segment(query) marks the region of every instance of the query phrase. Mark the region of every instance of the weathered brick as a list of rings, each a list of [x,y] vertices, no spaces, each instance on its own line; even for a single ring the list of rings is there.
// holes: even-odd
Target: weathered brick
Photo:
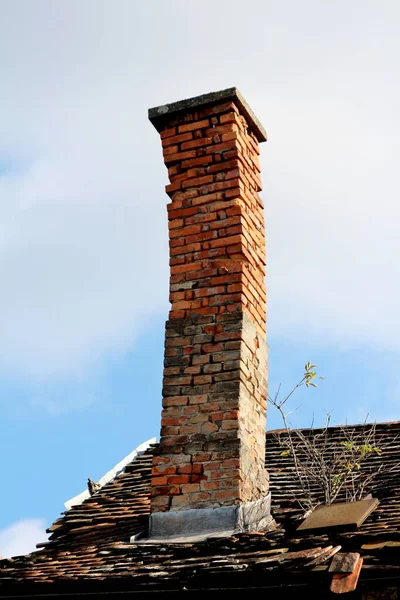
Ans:
[[[196,155],[196,151],[194,150],[189,150],[191,151],[178,152],[173,154],[169,154],[165,156],[164,155],[165,164],[169,164],[187,159],[193,159]]]
[[[188,404],[189,398],[188,396],[171,396],[163,399],[163,403],[162,404],[164,408],[174,406],[185,406]]]
[[[182,182],[182,187],[183,189],[187,188],[196,187],[209,183],[213,182],[213,175],[204,175],[206,176],[195,178],[191,178],[186,180]]]
[[[166,331],[161,442],[153,464],[152,510],[159,511],[221,506],[251,500],[268,491],[264,467],[264,441],[266,389],[266,362],[262,351],[265,332],[265,250],[263,206],[258,194],[260,185],[257,141],[249,123],[234,102],[228,101],[175,115],[164,115],[165,128],[161,135],[164,157],[170,182],[166,189],[172,200],[168,205],[170,259],[170,313]],[[248,436],[248,443],[241,446],[238,430],[240,423],[242,440]],[[242,465],[242,452],[250,452]],[[243,464],[252,464],[252,469],[243,470]],[[185,462],[175,463],[180,456]],[[249,338],[248,328],[253,328]]]
[[[152,473],[153,477],[158,476],[156,475],[163,476],[168,475],[177,473],[176,472],[176,467],[172,465],[162,465],[154,466],[153,464]]]
[[[209,415],[199,413],[201,414],[194,414],[194,415],[190,417],[190,421],[189,422],[194,424],[197,423],[202,423],[208,421],[209,417]]]
[[[178,130],[181,134],[182,133],[199,129],[205,128],[209,126],[209,122],[208,118],[203,120],[178,126]]]
[[[163,130],[163,131],[160,132],[160,135],[161,139],[166,139],[164,138],[170,137],[176,134],[176,128],[174,127]]]
[[[200,489],[203,491],[207,491],[214,490],[219,488],[220,482],[216,481],[209,482],[207,481],[203,481],[201,482],[200,483]]]
[[[190,494],[190,497],[191,501],[196,502],[202,502],[210,500],[211,496],[209,493],[205,492],[200,492],[198,493],[194,493]]]
[[[169,136],[163,139],[162,140],[162,146],[164,147],[179,144],[183,142],[187,142],[187,141],[192,139],[194,135],[190,132],[186,133],[184,133],[179,135]]]
[[[155,486],[159,486],[166,485],[168,482],[168,477],[166,476],[161,476],[159,477],[153,477],[151,481],[151,485],[154,487]]]
[[[196,394],[198,395],[193,395],[189,397],[189,404],[192,405],[196,405],[206,403],[208,399],[208,395],[206,394]]]
[[[222,430],[228,430],[238,429],[239,427],[239,423],[237,419],[233,420],[225,420],[223,421],[221,426]]]
[[[234,489],[230,490],[221,490],[216,492],[215,497],[218,500],[224,500],[231,499],[233,500],[238,498],[239,496],[239,490],[237,489]]]
[[[192,465],[190,464],[186,464],[178,467],[178,473],[181,474],[188,474],[188,475],[192,473]]]
[[[183,493],[187,493],[198,492],[200,489],[200,483],[190,483],[182,485],[182,491]]]
[[[180,494],[180,490],[179,487],[170,485],[172,486],[158,486],[154,488],[157,492],[158,495],[166,495],[171,496]]]
[[[201,432],[206,434],[215,432],[219,430],[219,428],[215,423],[207,422],[201,426]]]
[[[170,484],[174,484],[176,485],[181,484],[185,484],[189,482],[190,478],[188,475],[173,475],[167,477],[167,483]]]
[[[208,461],[210,460],[211,455],[208,453],[203,453],[199,454],[194,454],[192,458],[193,463],[199,463],[203,464]]]
[[[207,107],[201,110],[200,110],[199,114],[200,118],[206,116],[217,115],[229,111],[238,114],[238,110],[233,102],[226,102],[228,103],[218,104],[215,106]]]
[[[182,144],[182,149],[184,150],[196,148],[209,145],[212,141],[210,137],[202,137],[204,138],[199,138],[189,142]]]

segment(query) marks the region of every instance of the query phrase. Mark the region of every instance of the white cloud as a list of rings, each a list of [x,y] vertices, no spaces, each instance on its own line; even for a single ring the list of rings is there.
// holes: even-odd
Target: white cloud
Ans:
[[[311,1],[272,3],[253,0],[251,10],[243,12],[241,2],[204,0],[204,11],[182,0],[135,3],[125,0],[50,1],[6,0],[0,6],[0,56],[4,58],[0,104],[0,156],[13,158],[13,172],[0,178],[0,369],[39,380],[79,375],[109,354],[124,351],[154,314],[167,309],[167,233],[163,187],[166,181],[158,138],[145,116],[149,106],[237,84],[270,132],[262,154],[269,249],[270,330],[279,335],[316,337],[335,344],[371,344],[399,351],[400,262],[399,199],[400,123],[398,109],[400,98],[396,59],[400,50],[396,27],[400,11],[397,2],[378,3],[361,1],[326,4]]]
[[[45,531],[46,527],[43,519],[23,519],[12,524],[7,528],[0,530],[0,557],[5,558],[27,554],[36,550],[36,543],[45,542],[48,536]]]

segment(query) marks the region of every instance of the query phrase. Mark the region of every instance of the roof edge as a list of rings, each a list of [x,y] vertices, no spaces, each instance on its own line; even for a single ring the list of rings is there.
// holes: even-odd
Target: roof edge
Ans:
[[[118,475],[124,471],[125,467],[135,459],[146,452],[151,445],[157,442],[156,436],[139,445],[137,448],[136,448],[103,476],[98,482],[101,487],[115,479]],[[90,498],[90,494],[87,488],[79,494],[65,502],[64,505],[68,510],[75,506],[82,504],[86,499]]]

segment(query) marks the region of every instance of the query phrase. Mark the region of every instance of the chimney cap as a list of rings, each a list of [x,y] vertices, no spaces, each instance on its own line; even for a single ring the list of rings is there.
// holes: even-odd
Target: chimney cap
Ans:
[[[160,132],[166,121],[166,117],[170,118],[172,115],[197,108],[208,106],[230,100],[234,102],[248,122],[249,126],[259,142],[263,142],[267,140],[267,135],[264,128],[240,92],[236,87],[201,95],[176,102],[148,109],[148,115],[149,119],[157,130]]]

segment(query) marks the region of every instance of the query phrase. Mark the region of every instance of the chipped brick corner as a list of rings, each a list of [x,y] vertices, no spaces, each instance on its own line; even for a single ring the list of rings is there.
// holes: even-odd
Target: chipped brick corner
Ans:
[[[263,205],[258,193],[261,189],[258,142],[266,139],[265,132],[238,90],[232,89],[149,110],[149,117],[160,134],[170,182],[165,189],[171,200],[168,206],[170,246],[170,312],[166,327],[161,440],[152,471],[152,513],[218,508],[258,501],[268,495],[268,480],[265,465],[266,400],[267,390],[266,293],[264,280],[266,260]]]

